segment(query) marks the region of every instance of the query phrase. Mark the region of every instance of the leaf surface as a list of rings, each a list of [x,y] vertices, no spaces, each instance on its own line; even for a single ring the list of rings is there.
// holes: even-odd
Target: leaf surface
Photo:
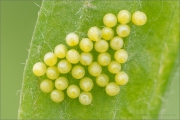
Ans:
[[[178,22],[179,14],[179,6],[177,1],[134,1],[115,0],[111,1],[43,1],[39,14],[37,22],[31,43],[28,57],[24,71],[23,82],[20,105],[18,113],[19,115],[19,119],[131,119],[144,119],[157,118],[163,101],[164,95],[172,79],[172,75],[177,66],[175,66],[175,62],[177,59],[179,47],[179,37],[178,32],[179,20]],[[73,32],[77,33],[80,38],[87,37],[87,32],[90,27],[96,26],[102,29],[104,27],[102,19],[105,14],[110,13],[117,15],[120,10],[127,9],[132,13],[138,10],[142,11],[147,14],[148,20],[144,26],[136,26],[131,22],[128,24],[131,29],[131,33],[128,37],[124,38],[124,49],[127,50],[129,57],[128,61],[124,64],[122,64],[122,70],[126,72],[129,76],[129,82],[125,86],[121,86],[121,91],[117,96],[111,97],[106,94],[104,88],[100,88],[96,84],[91,92],[93,96],[93,100],[92,104],[88,106],[84,106],[79,103],[78,99],[70,99],[66,94],[65,99],[62,103],[55,103],[51,101],[49,94],[45,94],[40,91],[39,84],[47,76],[37,77],[32,73],[32,67],[36,62],[43,61],[44,54],[53,50],[55,46],[62,43],[66,45],[65,38],[68,33]],[[79,80],[74,79],[70,74],[65,75],[69,80],[70,84],[79,84]],[[114,75],[109,73],[106,67],[103,67],[103,72],[109,76],[110,81],[114,81]],[[98,54],[93,49],[92,53],[95,61]],[[113,53],[116,52],[110,49],[108,51],[113,59]],[[87,74],[85,74],[93,79],[95,84],[95,78]],[[81,52],[78,46],[74,48]],[[86,71],[87,72],[87,67],[85,67]]]

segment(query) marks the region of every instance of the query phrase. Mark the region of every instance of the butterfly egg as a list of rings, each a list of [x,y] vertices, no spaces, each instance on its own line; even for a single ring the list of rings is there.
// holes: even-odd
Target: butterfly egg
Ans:
[[[120,50],[118,49],[122,48],[124,43],[122,38],[118,36],[114,37],[110,42],[110,47],[114,50]]]
[[[107,41],[103,40],[98,40],[100,41],[96,41],[94,47],[97,52],[106,52],[108,50],[109,46]]]
[[[66,56],[67,50],[66,46],[62,44],[60,44],[56,46],[54,50],[54,55],[55,53],[56,57],[60,58],[64,58]]]
[[[44,80],[40,83],[40,87],[41,91],[45,93],[49,93],[53,90],[54,86],[53,82],[51,81],[53,80],[46,80],[48,79]]]
[[[106,93],[110,96],[114,96],[118,94],[120,91],[120,87],[117,83],[113,82],[112,82],[108,83],[108,84],[105,89]]]
[[[56,89],[61,90],[65,90],[68,86],[69,83],[68,82],[67,78],[63,77],[60,77],[56,79],[55,84]]]
[[[103,66],[107,66],[111,61],[111,57],[109,53],[106,52],[102,53],[99,54],[97,59],[99,60],[97,60],[99,64]]]
[[[114,33],[113,29],[108,27],[104,27],[102,30],[102,38],[105,40],[109,40],[113,38],[114,37]]]
[[[80,59],[80,55],[79,54],[75,49],[72,49],[68,51],[66,55],[66,59],[71,63],[74,64],[78,63]]]
[[[80,54],[80,62],[81,64],[86,66],[91,64],[93,60],[93,57],[91,53],[86,53],[84,52]]]
[[[46,65],[42,62],[37,62],[35,65],[34,63],[33,70],[34,75],[39,76],[41,76],[45,74],[46,72]]]
[[[132,16],[132,21],[135,25],[140,26],[144,25],[147,21],[147,17],[145,13],[140,11],[136,11]]]
[[[69,33],[66,37],[66,43],[70,46],[76,46],[79,42],[79,37],[74,33]]]
[[[115,76],[115,80],[117,84],[121,85],[125,85],[128,81],[129,77],[128,76],[125,72],[121,71],[122,72],[118,72]]]
[[[80,79],[84,77],[85,73],[85,69],[81,66],[79,65],[75,65],[77,66],[74,66],[71,72],[72,76],[77,79]]]
[[[46,71],[46,74],[48,78],[53,80],[58,78],[60,73],[59,72],[57,68],[58,67],[52,66],[50,67],[48,67]]]
[[[72,67],[71,63],[66,60],[62,60],[58,63],[57,67],[59,72],[65,74],[69,72],[70,72],[70,71]]]
[[[121,65],[116,61],[111,61],[109,65],[108,66],[108,71],[113,74],[114,74],[118,73],[121,69]]]
[[[76,85],[70,85],[67,89],[67,95],[71,98],[77,98],[80,94],[80,88]]]
[[[128,54],[124,49],[120,49],[116,51],[114,55],[115,60],[120,63],[125,63],[128,59]]]
[[[85,77],[86,78],[82,78],[79,83],[80,87],[83,91],[90,91],[93,87],[94,86],[93,82],[91,78]]]
[[[100,75],[96,77],[96,81],[97,85],[101,87],[105,87],[108,83],[109,81],[109,77],[105,74],[100,74]]]
[[[121,10],[118,14],[117,16],[118,20],[118,22],[122,24],[126,24],[130,22],[131,18],[131,13],[129,11],[125,10]]]
[[[89,92],[82,92],[79,96],[79,102],[83,105],[87,105],[91,104],[93,98],[91,93]]]
[[[90,52],[93,48],[93,43],[90,39],[86,38],[83,38],[80,42],[80,44],[79,45],[81,50],[85,52]]]
[[[101,30],[97,27],[93,26],[95,27],[91,27],[88,31],[88,35],[89,39],[93,41],[97,41],[101,39],[102,35]]]
[[[64,95],[63,91],[59,90],[53,90],[50,95],[51,100],[54,102],[58,103],[63,101],[64,99]]]
[[[119,25],[116,30],[117,34],[121,37],[127,37],[130,33],[130,27],[127,25]]]
[[[102,67],[98,64],[100,63],[95,62],[91,63],[88,67],[88,70],[91,75],[95,77],[100,75],[102,71]]]
[[[117,19],[115,15],[111,13],[106,14],[103,18],[103,22],[105,26],[110,27],[114,27],[117,23]]]
[[[50,66],[54,66],[57,62],[57,58],[53,52],[49,52],[45,54],[44,57],[44,61],[46,65]]]

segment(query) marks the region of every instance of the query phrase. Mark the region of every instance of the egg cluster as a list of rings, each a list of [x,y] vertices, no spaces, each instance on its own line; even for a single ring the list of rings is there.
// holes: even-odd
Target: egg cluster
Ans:
[[[90,28],[87,34],[88,38],[83,38],[79,42],[79,36],[74,33],[69,33],[66,37],[66,42],[68,46],[72,47],[78,45],[83,52],[79,53],[76,49],[68,49],[64,44],[60,44],[55,47],[53,52],[49,52],[44,55],[44,62],[37,62],[33,67],[33,73],[37,76],[42,76],[46,74],[47,78],[40,83],[40,89],[45,93],[50,93],[50,98],[55,102],[60,102],[64,100],[64,90],[66,90],[67,96],[74,99],[79,97],[79,102],[84,105],[89,105],[92,101],[93,97],[90,91],[93,90],[94,82],[100,87],[105,87],[105,91],[109,96],[113,96],[117,95],[120,91],[120,86],[125,85],[128,81],[128,75],[123,71],[121,71],[121,65],[128,60],[128,53],[122,48],[124,43],[122,39],[130,34],[130,28],[127,24],[132,19],[133,24],[140,26],[145,24],[147,20],[146,16],[143,12],[137,11],[133,14],[131,19],[131,13],[126,10],[121,10],[116,17],[114,14],[110,13],[106,14],[103,18],[103,22],[105,27],[101,29],[95,26]],[[73,78],[80,80],[79,85],[70,85],[68,79],[62,75],[69,74],[70,73]],[[113,82],[109,82],[109,77],[105,74],[103,74],[103,69],[104,65],[110,73],[115,75],[115,77],[110,79],[116,80]],[[95,80],[85,76],[86,75],[84,66],[87,66],[88,70],[87,70],[91,76],[95,77]],[[98,54],[96,61],[90,52],[94,49]],[[108,53],[109,46],[114,51],[114,55],[113,56]],[[116,26],[116,33],[112,28]],[[118,21],[121,24],[117,25]]]

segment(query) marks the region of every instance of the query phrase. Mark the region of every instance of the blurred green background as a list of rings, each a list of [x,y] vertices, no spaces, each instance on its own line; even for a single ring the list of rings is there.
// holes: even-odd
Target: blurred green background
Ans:
[[[28,55],[28,51],[30,44],[31,39],[35,25],[38,14],[40,8],[41,2],[40,0],[33,0],[27,1],[1,1],[1,57],[1,119],[17,119],[20,94],[21,87],[22,85],[22,81],[23,71],[26,59]],[[160,117],[160,119],[179,119],[179,69],[175,74],[171,85],[166,95]]]
[[[23,71],[26,59],[28,55],[28,51],[33,32],[40,7],[36,6],[41,4],[41,0],[35,1],[36,0],[16,1],[18,0],[12,1],[13,0],[9,1],[1,1],[1,119],[17,119],[18,114],[18,109],[19,103],[20,93],[22,82]]]

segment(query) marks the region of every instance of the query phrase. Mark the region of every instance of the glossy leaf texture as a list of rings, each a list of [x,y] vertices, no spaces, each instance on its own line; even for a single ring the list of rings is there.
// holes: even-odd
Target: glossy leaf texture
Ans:
[[[179,14],[179,8],[178,1],[171,1],[163,0],[157,1],[142,1],[144,0],[127,1],[123,0],[87,1],[51,0],[53,1],[43,1],[41,8],[39,12],[37,21],[29,51],[28,57],[24,71],[20,105],[18,113],[19,115],[19,119],[109,119],[143,119],[158,118],[158,114],[161,109],[164,98],[164,95],[173,79],[173,74],[177,66],[174,62],[178,59],[179,43],[179,20],[178,22]],[[129,56],[128,61],[124,64],[122,64],[122,70],[126,72],[129,76],[129,81],[127,85],[121,87],[121,91],[117,96],[111,97],[105,93],[105,88],[101,88],[95,85],[91,92],[93,96],[93,100],[92,104],[85,106],[81,105],[77,99],[71,99],[65,94],[65,100],[60,103],[55,103],[50,99],[50,95],[41,92],[39,86],[41,81],[47,76],[37,77],[32,73],[32,67],[36,62],[43,61],[43,57],[45,53],[53,51],[55,46],[62,43],[66,45],[65,38],[68,33],[73,32],[77,33],[80,38],[87,37],[87,32],[90,27],[96,26],[102,29],[104,27],[102,19],[105,14],[110,13],[117,15],[120,10],[124,9],[129,10],[131,14],[138,10],[142,11],[147,14],[148,22],[143,26],[136,26],[131,21],[128,25],[131,27],[131,32],[129,36],[123,39],[124,41],[124,49],[127,50]],[[71,84],[79,84],[79,80],[74,79],[71,75],[67,74],[62,76],[66,76]],[[103,72],[109,76],[110,81],[114,81],[114,76],[108,72],[107,67],[103,67]],[[97,58],[97,53],[93,49],[92,53],[95,61]],[[111,53],[112,60],[115,51],[109,49],[108,52]],[[74,48],[81,52],[78,46],[74,47],[68,47],[68,49]],[[92,77],[88,74],[85,75],[92,78],[95,84],[95,77]],[[87,67],[85,67],[86,71],[87,73]],[[116,27],[112,28],[115,30]]]

